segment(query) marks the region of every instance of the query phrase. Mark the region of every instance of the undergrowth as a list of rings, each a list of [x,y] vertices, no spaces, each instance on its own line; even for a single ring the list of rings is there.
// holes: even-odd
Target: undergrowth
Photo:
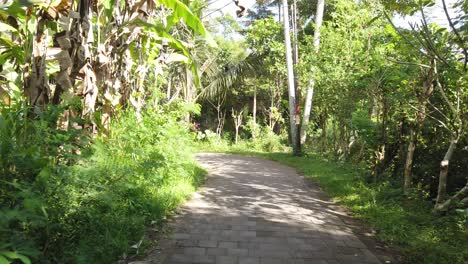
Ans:
[[[207,150],[214,152],[242,152],[246,150],[264,153],[275,152],[285,152],[291,149],[285,145],[288,136],[282,135],[278,135],[274,133],[267,127],[262,127],[258,126],[256,130],[256,137],[251,139],[239,139],[238,143],[231,142],[229,133],[225,133],[222,138],[210,130],[200,131],[196,134],[194,142],[195,148],[200,151]]]
[[[113,263],[122,256],[136,254],[147,227],[151,224],[158,223],[189,195],[193,192],[205,174],[192,159],[191,137],[180,121],[182,111],[175,109],[153,109],[146,111],[139,122],[133,113],[124,113],[112,123],[111,134],[91,139],[83,132],[71,128],[66,132],[55,129],[61,109],[51,109],[34,118],[26,118],[27,110],[19,108],[2,111],[0,118],[1,169],[0,194],[0,263],[21,258],[26,264],[30,259],[34,263]]]

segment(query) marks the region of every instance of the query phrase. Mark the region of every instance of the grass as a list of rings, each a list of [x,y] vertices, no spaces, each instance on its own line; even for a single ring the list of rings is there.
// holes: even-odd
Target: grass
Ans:
[[[235,154],[251,155],[276,161],[295,168],[309,178],[319,183],[322,188],[334,201],[350,210],[354,217],[361,219],[370,227],[376,230],[378,239],[387,243],[400,252],[406,262],[410,263],[441,264],[447,263],[454,264],[468,263],[468,237],[466,231],[466,219],[462,215],[452,214],[444,216],[437,216],[431,213],[432,203],[415,194],[410,197],[403,197],[402,190],[387,182],[383,182],[376,184],[370,184],[365,181],[364,170],[356,165],[328,160],[316,154],[311,154],[301,157],[294,157],[290,154],[284,153],[271,153],[253,152],[237,149],[227,151]]]

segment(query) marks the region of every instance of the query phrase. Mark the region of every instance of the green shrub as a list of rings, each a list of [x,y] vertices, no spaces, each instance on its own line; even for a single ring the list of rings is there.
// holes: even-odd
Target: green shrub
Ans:
[[[278,135],[271,131],[269,127],[257,125],[256,131],[258,133],[255,138],[245,139],[240,139],[237,144],[229,140],[229,135],[225,136],[222,138],[211,136],[211,133],[215,134],[209,130],[206,130],[204,134],[199,131],[195,137],[197,149],[200,151],[229,152],[244,152],[248,151],[269,152],[285,151],[289,149],[286,145],[287,141],[287,135]]]
[[[0,200],[2,205],[0,213],[0,252],[14,252],[27,256],[38,263],[113,263],[123,254],[135,254],[131,246],[139,243],[148,225],[158,223],[192,192],[199,183],[205,173],[192,161],[191,138],[185,126],[179,121],[184,112],[179,109],[157,109],[145,110],[139,122],[132,112],[125,112],[113,122],[110,135],[97,137],[92,144],[86,143],[86,135],[55,130],[57,115],[50,117],[50,111],[34,119],[18,118],[18,113],[10,111],[2,113],[1,119],[15,124],[2,127],[0,133],[2,162]],[[15,117],[8,120],[9,114]]]
[[[258,136],[254,139],[252,141],[254,149],[257,150],[268,152],[273,152],[284,151],[285,146],[284,148],[283,141],[284,143],[284,137],[280,135],[278,135],[271,131],[270,127],[264,126],[266,127],[261,127],[259,130],[260,132]]]

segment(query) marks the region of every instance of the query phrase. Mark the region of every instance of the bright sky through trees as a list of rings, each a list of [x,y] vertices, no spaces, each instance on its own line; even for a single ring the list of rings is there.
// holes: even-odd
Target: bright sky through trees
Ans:
[[[442,0],[436,0],[435,5],[426,9],[426,13],[428,14],[428,20],[439,25],[443,27],[449,28],[448,22],[443,8]],[[409,23],[416,23],[420,24],[421,16],[419,12],[412,16],[407,16],[403,17],[399,15],[394,15],[394,22],[399,26],[406,28],[410,28]],[[456,0],[445,0],[449,14],[452,19],[456,17],[458,12],[453,6],[456,2]]]
[[[208,8],[212,10],[213,13],[208,16],[215,17],[220,16],[223,14],[229,14],[234,17],[236,17],[236,7],[233,0],[213,0],[208,4]],[[442,0],[436,0],[436,4],[434,6],[427,9],[427,13],[429,14],[429,20],[440,25],[444,27],[448,27],[448,23],[443,9]],[[399,15],[394,15],[394,21],[396,25],[406,28],[410,28],[408,23],[419,23],[420,19],[420,14],[416,14],[412,16],[407,16],[403,17]],[[449,11],[449,15],[453,18],[456,16],[457,12],[452,7],[456,0],[446,0],[447,7]],[[239,0],[239,4],[243,6],[247,9],[254,8],[255,0]],[[277,12],[275,8],[273,12]]]

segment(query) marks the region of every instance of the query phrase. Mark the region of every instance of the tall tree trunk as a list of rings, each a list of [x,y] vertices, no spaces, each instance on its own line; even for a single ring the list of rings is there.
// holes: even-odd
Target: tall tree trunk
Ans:
[[[412,167],[413,159],[417,141],[416,128],[412,126],[410,132],[410,138],[406,156],[406,160],[404,168],[404,189],[405,191],[409,190],[410,187],[411,189],[412,177]]]
[[[55,37],[61,49],[61,50],[56,56],[60,66],[60,70],[56,77],[56,89],[54,93],[53,99],[53,103],[58,105],[62,100],[67,106],[71,101],[74,96],[74,92],[72,82],[70,75],[72,68],[73,63],[70,56],[69,49],[72,48],[68,30],[68,25],[67,30],[59,33],[57,33]],[[70,113],[71,109],[66,109],[63,113],[58,119],[57,124],[58,129],[64,130],[68,130]]]
[[[296,139],[297,135],[297,130],[295,118],[296,116],[296,102],[294,81],[294,77],[292,57],[292,52],[290,36],[289,18],[288,5],[287,0],[282,0],[283,10],[283,18],[285,42],[286,53],[286,57],[288,84],[289,105],[290,119],[290,130],[291,140],[293,148],[293,155],[300,155]]]
[[[253,111],[253,125],[252,138],[255,139],[256,137],[256,130],[257,122],[256,124],[257,107],[257,90],[255,86],[254,90],[253,105],[252,113]]]
[[[425,120],[426,116],[426,105],[430,96],[432,95],[434,88],[434,81],[436,77],[437,71],[435,59],[432,59],[430,68],[427,73],[425,73],[422,90],[417,95],[418,102],[418,106],[416,110],[416,124],[411,126],[410,139],[407,154],[405,166],[404,179],[404,190],[406,194],[411,187],[412,183],[412,166],[414,154],[415,149],[419,132]]]
[[[416,124],[412,125],[410,129],[410,139],[407,151],[404,173],[404,190],[406,194],[412,186],[412,166],[414,157],[414,153],[416,148],[419,133],[425,119],[426,113],[426,101],[428,99],[420,98],[419,106],[418,107],[418,111],[416,114]]]
[[[292,17],[293,39],[293,63],[294,81],[296,102],[295,107],[296,117],[295,115],[296,131],[300,131],[300,97],[299,80],[298,71],[297,69],[299,60],[298,41],[298,34],[297,25],[298,21],[297,14],[297,1],[293,0],[292,11]],[[301,142],[300,133],[296,133],[296,137],[292,140],[296,141],[297,148],[297,152],[300,153],[301,151]]]
[[[44,30],[46,21],[41,15],[42,12],[40,12],[36,28],[36,34],[33,41],[33,56],[32,60],[31,73],[29,76],[29,80],[24,82],[26,86],[25,89],[26,94],[29,98],[30,105],[37,111],[41,111],[49,101],[49,89],[47,76],[46,71],[46,64],[47,38],[47,34]]]
[[[193,74],[190,68],[188,67],[186,67],[186,87],[185,99],[186,103],[192,103],[193,94],[194,86],[194,79]],[[187,123],[190,123],[190,114],[188,111],[185,118]]]
[[[388,105],[387,101],[385,97],[386,92],[384,89],[382,92],[383,96],[379,96],[382,102],[382,114],[381,133],[378,146],[375,152],[375,159],[373,173],[375,183],[379,175],[385,168],[385,162],[387,155],[387,142],[386,131],[387,121],[388,109]]]
[[[78,5],[80,17],[75,25],[74,35],[72,37],[76,42],[74,58],[74,69],[82,79],[80,91],[83,97],[83,105],[82,116],[90,116],[94,111],[98,93],[97,80],[92,64],[92,58],[91,53],[94,40],[92,20],[92,0],[81,0]]]
[[[300,132],[300,140],[302,144],[305,143],[307,135],[307,131],[309,123],[313,97],[315,81],[312,75],[309,84],[306,96],[302,124]],[[319,47],[320,43],[320,29],[322,24],[325,2],[325,0],[318,0],[317,5],[317,13],[315,19],[315,26],[316,24],[314,35],[314,46],[315,52],[318,56]],[[313,73],[313,66],[310,71]]]
[[[464,206],[468,205],[468,184],[453,196],[444,202],[446,194],[446,188],[448,175],[449,163],[458,142],[463,136],[464,132],[464,125],[462,117],[463,112],[460,107],[459,100],[456,105],[456,106],[449,101],[443,88],[437,77],[436,80],[436,86],[439,90],[452,112],[455,117],[457,127],[456,131],[452,131],[449,147],[440,165],[440,170],[438,190],[438,194],[436,199],[436,203],[434,209],[435,212],[440,212],[449,210],[453,205],[461,201]],[[458,100],[461,98],[457,98]],[[466,73],[466,67],[465,70]]]
[[[445,201],[446,195],[446,188],[448,175],[449,163],[453,155],[453,153],[458,142],[458,137],[454,136],[451,137],[451,138],[449,147],[446,152],[443,159],[440,164],[440,171],[438,189],[438,193],[437,195],[435,208],[438,208]]]

